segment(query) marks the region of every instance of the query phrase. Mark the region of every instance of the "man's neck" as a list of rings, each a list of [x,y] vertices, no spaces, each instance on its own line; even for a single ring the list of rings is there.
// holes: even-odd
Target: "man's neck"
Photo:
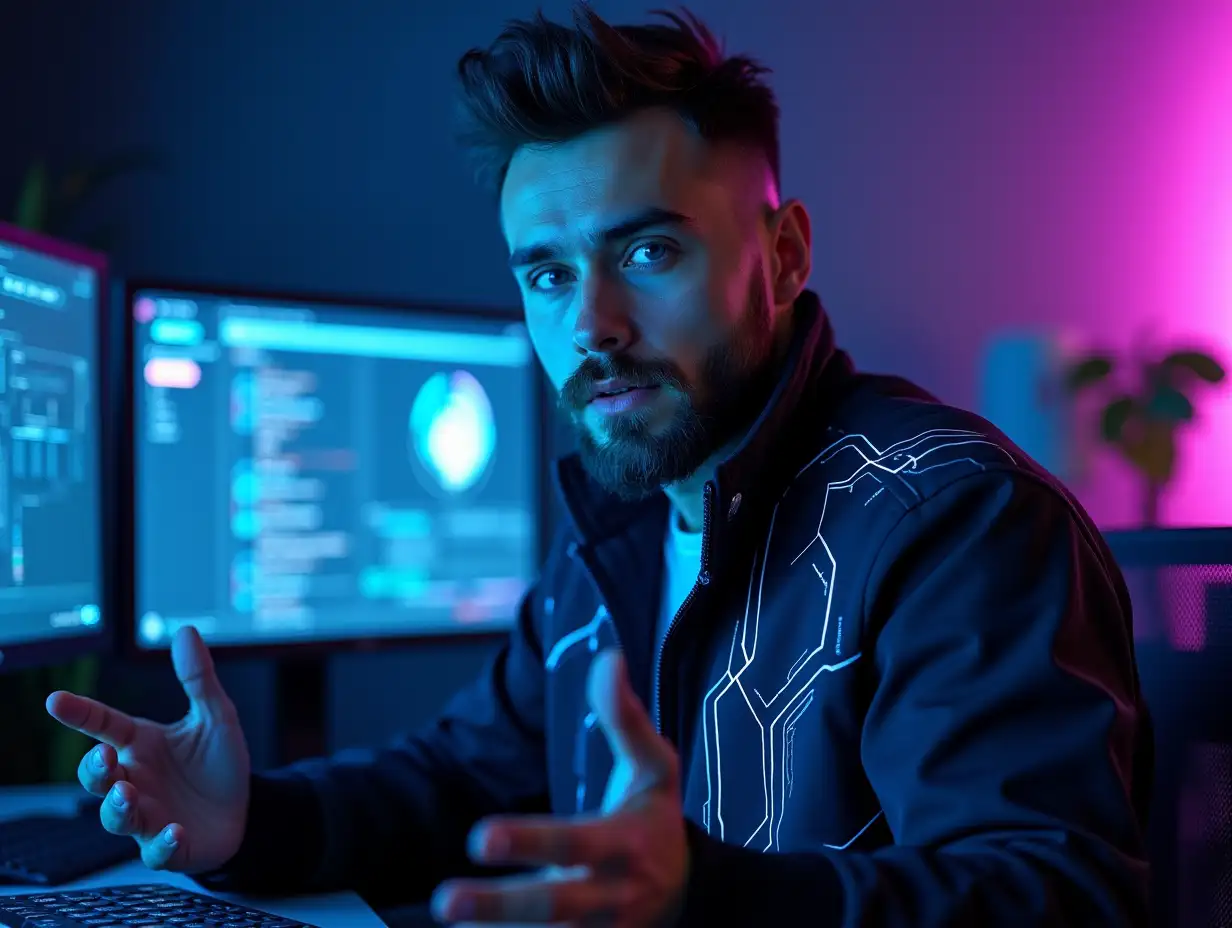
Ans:
[[[706,483],[715,477],[719,465],[731,455],[743,440],[743,435],[723,448],[687,478],[664,487],[664,491],[673,505],[673,518],[677,518],[687,532],[701,532],[704,519],[704,490]]]
[[[664,487],[664,491],[674,506],[670,518],[677,519],[682,528],[689,532],[701,532],[704,515],[704,487],[706,482],[714,476],[714,467],[706,466],[684,480]]]

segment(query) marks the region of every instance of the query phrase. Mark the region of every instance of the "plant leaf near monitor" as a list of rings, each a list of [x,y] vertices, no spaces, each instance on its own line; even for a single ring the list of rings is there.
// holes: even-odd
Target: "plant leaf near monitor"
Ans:
[[[154,153],[143,149],[122,152],[79,165],[61,173],[54,171],[42,160],[32,163],[23,177],[11,218],[12,223],[19,227],[69,240],[100,250],[108,251],[116,239],[117,226],[108,223],[86,234],[78,234],[84,213],[92,200],[108,185],[127,175],[162,169],[165,165],[164,158]]]
[[[48,195],[49,182],[46,164],[40,161],[33,164],[27,171],[20,187],[13,215],[13,221],[16,226],[33,231],[46,232],[49,212]]]

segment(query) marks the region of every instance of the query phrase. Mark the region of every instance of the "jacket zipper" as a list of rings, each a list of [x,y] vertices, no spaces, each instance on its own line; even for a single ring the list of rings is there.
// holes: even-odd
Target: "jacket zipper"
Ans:
[[[672,634],[684,615],[691,606],[700,588],[710,583],[710,538],[714,492],[713,483],[707,482],[704,488],[703,499],[703,515],[700,571],[693,587],[671,620],[660,643],[655,664],[654,687],[654,725],[660,735],[664,734],[662,720],[662,676],[664,656]]]

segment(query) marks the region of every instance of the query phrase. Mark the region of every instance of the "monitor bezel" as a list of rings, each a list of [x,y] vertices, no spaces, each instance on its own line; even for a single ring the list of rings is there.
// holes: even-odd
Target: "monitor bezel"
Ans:
[[[124,587],[126,599],[121,610],[121,649],[126,658],[166,660],[169,647],[145,648],[138,643],[137,624],[138,554],[136,490],[139,479],[136,440],[136,352],[133,306],[138,293],[155,292],[305,304],[378,313],[410,314],[442,318],[462,316],[481,321],[525,324],[521,309],[412,300],[381,296],[291,290],[158,278],[131,278],[125,281],[123,302],[123,411],[118,428],[119,464],[122,473],[123,507],[127,515],[118,547],[122,574],[130,580]],[[488,645],[508,639],[511,627],[446,630],[370,637],[333,637],[294,642],[280,641],[251,644],[209,643],[211,653],[220,658],[274,658],[282,660],[312,659],[337,654],[400,650],[442,642],[471,642]],[[536,556],[541,564],[550,546],[550,417],[545,401],[546,382],[538,362],[528,365],[529,392],[536,399],[531,419],[535,436],[536,472],[534,509],[537,517]]]
[[[84,656],[105,656],[115,651],[122,620],[123,586],[118,571],[115,529],[119,512],[114,494],[108,489],[115,484],[114,433],[117,382],[113,368],[119,354],[111,305],[113,301],[110,260],[104,253],[39,232],[0,221],[0,241],[33,251],[51,258],[86,267],[95,272],[97,287],[95,365],[95,437],[99,482],[100,608],[103,616],[99,629],[90,633],[51,637],[0,646],[0,674],[62,664]]]

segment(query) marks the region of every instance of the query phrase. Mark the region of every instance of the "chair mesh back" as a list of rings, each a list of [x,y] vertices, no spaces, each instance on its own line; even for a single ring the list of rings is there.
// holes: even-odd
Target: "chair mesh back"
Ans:
[[[1232,928],[1232,725],[1228,725],[1232,706],[1227,694],[1232,691],[1232,530],[1164,530],[1146,533],[1109,533],[1109,542],[1122,566],[1134,606],[1136,648],[1144,693],[1153,718],[1156,743],[1156,769],[1149,835],[1156,925],[1166,928]]]

